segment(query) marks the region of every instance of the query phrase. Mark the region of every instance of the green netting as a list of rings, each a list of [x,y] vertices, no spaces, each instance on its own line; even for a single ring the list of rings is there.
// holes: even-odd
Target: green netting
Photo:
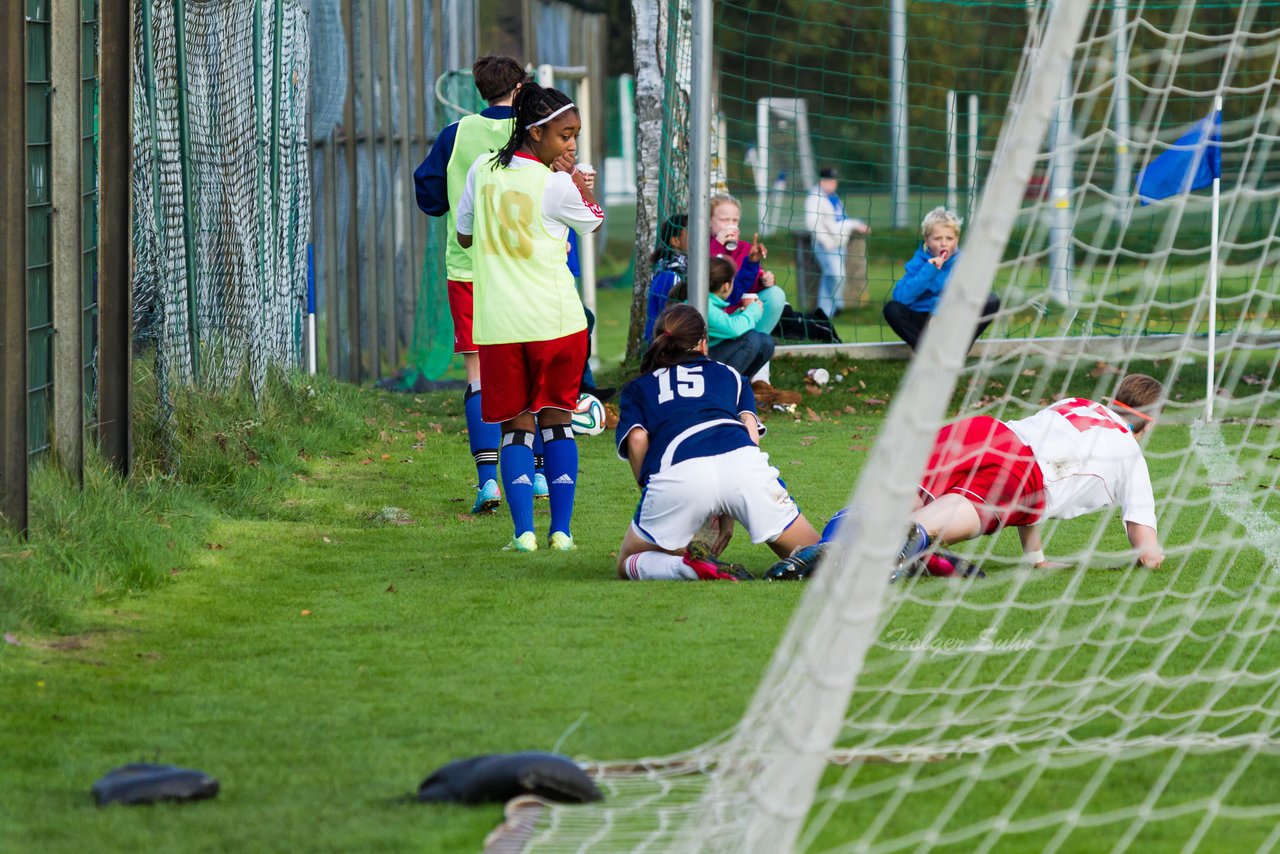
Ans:
[[[448,370],[453,356],[453,324],[447,301],[446,283],[447,279],[443,264],[445,219],[441,218],[428,227],[422,274],[414,318],[413,341],[406,368],[396,383],[403,390],[413,389],[423,380],[436,380]]]
[[[1028,32],[1044,24],[1045,8],[1024,3],[907,2],[904,33],[905,129],[895,126],[893,71],[895,53],[889,3],[857,4],[827,0],[733,0],[715,5],[713,189],[720,183],[743,203],[743,232],[767,235],[770,267],[796,309],[814,308],[818,275],[810,253],[803,206],[821,167],[837,168],[846,211],[871,226],[860,271],[850,259],[838,329],[846,342],[898,341],[882,320],[882,306],[918,242],[924,213],[943,204],[968,217],[987,180]],[[1247,138],[1266,101],[1274,67],[1260,35],[1280,26],[1280,3],[1202,3],[1195,8],[1194,36],[1170,37],[1186,29],[1184,3],[1130,4],[1125,14],[1100,4],[1073,64],[1070,99],[1063,122],[1068,164],[1057,173],[1048,153],[1042,154],[1020,209],[1006,259],[1025,259],[1001,273],[996,287],[1004,309],[986,338],[1078,334],[1207,332],[1206,313],[1193,307],[1203,289],[1210,217],[1207,193],[1193,194],[1182,203],[1136,207],[1132,180],[1147,161],[1209,112],[1219,86],[1224,94],[1223,193],[1247,181],[1280,178],[1280,164],[1251,161]],[[673,0],[668,5],[667,53],[660,61],[666,85],[659,219],[688,208],[689,1]],[[1248,297],[1254,278],[1251,265],[1276,229],[1275,199],[1236,204],[1224,222],[1218,329],[1252,321],[1273,329],[1276,319],[1259,317]],[[1146,265],[1160,270],[1160,285],[1141,294],[1159,306],[1136,305],[1134,293],[1111,293],[1107,283]],[[896,140],[904,129],[906,174],[895,197]],[[1146,77],[1170,51],[1183,55],[1165,80]],[[1049,191],[1055,175],[1066,174],[1066,219]],[[1126,92],[1117,88],[1115,68],[1129,61]],[[1243,37],[1237,31],[1245,7],[1250,11]]]
[[[135,7],[133,183],[136,335],[155,344],[162,401],[171,382],[219,388],[247,376],[257,388],[272,365],[296,365],[300,357],[300,328],[306,284],[306,248],[310,233],[310,197],[306,129],[306,99],[310,57],[306,2],[258,3],[248,0],[174,3],[167,0],[139,0]],[[277,4],[284,14],[275,20]]]

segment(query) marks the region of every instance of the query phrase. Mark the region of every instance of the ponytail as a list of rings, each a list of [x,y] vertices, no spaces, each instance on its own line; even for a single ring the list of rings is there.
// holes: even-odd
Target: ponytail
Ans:
[[[676,304],[667,306],[655,322],[652,342],[642,358],[641,372],[646,374],[658,369],[669,367],[703,356],[694,349],[707,335],[706,322],[696,309],[686,304]]]
[[[512,134],[504,146],[493,159],[495,166],[508,167],[514,155],[526,142],[529,136],[529,128],[540,124],[557,112],[575,108],[569,97],[557,89],[540,87],[537,83],[531,81],[524,84],[516,93],[513,100],[514,120]]]

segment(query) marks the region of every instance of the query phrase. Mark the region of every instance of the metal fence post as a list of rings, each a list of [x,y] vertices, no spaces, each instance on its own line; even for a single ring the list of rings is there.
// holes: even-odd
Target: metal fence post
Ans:
[[[16,105],[0,126],[0,307],[0,513],[9,524],[24,532],[28,523],[27,479],[26,246],[26,109]],[[23,3],[7,3],[0,10],[0,102],[22,106],[25,99],[25,27]]]
[[[132,17],[129,0],[107,0],[100,6],[99,237],[98,267],[99,319],[98,439],[102,453],[124,476],[129,473],[132,456],[131,410],[132,405],[131,364],[132,315],[131,311],[130,226],[132,139],[131,111]]]

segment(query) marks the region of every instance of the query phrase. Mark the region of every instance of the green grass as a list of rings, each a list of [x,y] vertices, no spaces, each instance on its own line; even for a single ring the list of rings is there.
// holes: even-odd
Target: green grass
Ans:
[[[800,585],[624,584],[612,579],[616,551],[636,495],[607,435],[584,441],[573,554],[502,555],[510,530],[507,516],[469,517],[472,474],[457,394],[395,396],[321,384],[272,386],[261,415],[245,418],[244,397],[184,400],[178,474],[166,477],[148,463],[131,484],[91,482],[84,511],[62,486],[36,507],[38,538],[17,551],[8,540],[3,578],[61,571],[77,550],[115,582],[80,584],[48,597],[59,617],[12,610],[0,611],[0,627],[21,645],[0,644],[0,757],[0,850],[475,850],[499,817],[499,809],[432,807],[393,802],[446,761],[478,753],[557,748],[571,755],[624,759],[685,751],[736,723],[802,591]],[[883,400],[895,392],[904,364],[835,362],[851,381],[807,401],[800,418],[771,417],[766,447],[811,520],[820,523],[841,506],[880,424]],[[222,779],[222,793],[210,803],[140,809],[92,807],[88,786],[107,769],[142,758],[198,767]],[[1029,815],[1043,814],[1089,779],[1085,767],[1055,769],[1025,802]],[[824,845],[855,837],[884,803],[870,797],[842,807],[821,831]],[[997,811],[1019,779],[1016,775],[994,775],[963,802],[973,816]],[[1159,755],[1115,776],[1116,798],[1144,790],[1164,766]],[[1211,792],[1221,767],[1189,759],[1177,785],[1198,798]],[[1092,602],[1133,585],[1132,573],[1087,575],[1077,593]],[[145,583],[129,584],[120,556],[98,540],[138,544]],[[1024,595],[1051,600],[1068,590],[1075,573],[1046,574]],[[1271,764],[1258,760],[1259,784],[1238,795],[1276,804]],[[1173,424],[1156,432],[1154,450],[1166,455],[1186,445],[1187,428]],[[895,814],[895,834],[929,821],[930,807],[914,803]],[[762,570],[772,556],[738,538],[728,556]],[[919,630],[933,613],[924,600],[897,612],[898,625]],[[1194,825],[1194,817],[1163,823],[1149,846],[1156,850]],[[780,359],[774,382],[795,388],[807,364]],[[997,568],[993,585],[971,588],[977,604],[998,602],[1007,589]],[[1115,826],[1084,831],[1076,850],[1094,849],[1116,834]],[[916,769],[922,780],[972,767],[959,761]],[[945,681],[955,662],[943,660],[920,671],[922,681]],[[894,658],[871,660],[867,685],[890,677]],[[1037,850],[1044,834],[1011,837],[1005,850]],[[1270,824],[1232,822],[1245,840],[1270,831]],[[894,767],[865,766],[859,784],[894,772]],[[1035,627],[1031,611],[1012,614],[1008,626]],[[1080,537],[1089,526],[1062,526],[1055,537]],[[1232,573],[1233,586],[1257,570],[1243,565]],[[999,551],[1012,555],[1016,536],[1005,533]],[[1188,645],[1183,667],[1195,666],[1197,650]],[[616,341],[616,329],[602,325],[602,339]],[[1143,582],[1158,588],[1172,573]],[[119,507],[113,528],[102,518]],[[536,521],[545,536],[545,506]],[[1268,653],[1255,666],[1275,666]],[[1201,379],[1186,373],[1188,391]]]

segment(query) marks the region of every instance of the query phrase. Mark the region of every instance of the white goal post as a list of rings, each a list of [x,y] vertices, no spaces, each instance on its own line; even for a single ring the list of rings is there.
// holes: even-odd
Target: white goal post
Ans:
[[[1033,21],[1004,117],[992,161],[950,281],[852,486],[845,525],[810,580],[746,711],[727,733],[679,755],[591,765],[607,797],[599,806],[547,806],[528,826],[527,851],[1152,851],[1272,851],[1280,843],[1280,595],[1280,101],[1280,4],[1056,0],[1028,5]],[[1139,435],[1164,562],[1157,571],[1137,567],[1124,511],[1118,506],[1076,516],[1046,514],[1043,550],[1063,568],[1032,568],[1014,531],[1000,531],[950,546],[986,571],[985,579],[890,578],[938,430],[952,419],[980,415],[1011,423],[1070,397],[1111,406],[1122,376],[1148,374],[1164,389],[1154,426]],[[1012,305],[1028,305],[1063,247],[1070,249],[1071,336],[1051,314],[1034,319],[1022,344],[969,348],[975,323],[994,287]],[[1063,168],[1068,217],[1055,216],[1054,196],[1025,193],[1032,174],[1050,174]],[[1078,459],[1038,459],[1047,481],[1073,477]],[[1163,171],[1173,188],[1138,194],[1133,184]]]

